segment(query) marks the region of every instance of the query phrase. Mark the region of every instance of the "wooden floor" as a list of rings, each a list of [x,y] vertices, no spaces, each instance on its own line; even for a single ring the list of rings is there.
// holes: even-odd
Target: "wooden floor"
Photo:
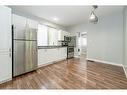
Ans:
[[[85,58],[81,57],[82,58],[75,58],[63,61],[47,66],[41,68],[33,72],[14,78],[13,81],[8,82],[0,85],[0,89],[127,89],[127,80],[123,71],[122,67],[118,67],[116,66],[99,63],[91,62],[86,62]]]

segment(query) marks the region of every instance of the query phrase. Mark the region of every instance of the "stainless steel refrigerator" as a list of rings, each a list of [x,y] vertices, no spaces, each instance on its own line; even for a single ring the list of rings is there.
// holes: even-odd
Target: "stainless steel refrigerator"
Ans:
[[[16,25],[14,25],[12,26],[13,42],[13,77],[23,74],[27,72],[29,72],[35,70],[37,67],[37,29],[33,29],[28,27],[22,28],[16,27]]]

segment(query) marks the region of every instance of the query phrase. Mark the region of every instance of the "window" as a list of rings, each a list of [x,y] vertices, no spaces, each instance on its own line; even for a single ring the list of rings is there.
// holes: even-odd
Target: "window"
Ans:
[[[38,38],[38,46],[48,46],[48,30],[47,26],[46,26],[39,24],[38,27],[37,40]]]

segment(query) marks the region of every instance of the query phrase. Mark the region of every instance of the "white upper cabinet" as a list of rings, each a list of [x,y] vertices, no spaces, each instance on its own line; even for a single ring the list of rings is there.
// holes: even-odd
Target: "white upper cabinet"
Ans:
[[[38,27],[38,22],[34,20],[32,20],[28,18],[14,14],[12,16],[12,24],[16,26],[15,28],[19,29],[17,30],[24,29],[29,26],[29,28],[32,28],[37,29]]]
[[[27,17],[27,23],[29,26],[29,28],[37,29],[38,27],[38,22],[34,20],[28,19]]]
[[[1,6],[0,7],[0,51],[9,51],[9,50],[11,47],[11,9],[7,7]]]
[[[70,33],[66,31],[64,31],[64,36],[70,36]]]
[[[54,28],[50,28],[49,26],[48,31],[49,36],[48,34],[49,38],[48,36],[49,45],[51,46],[54,45],[58,45],[58,30]]]
[[[12,24],[16,26],[17,29],[18,27],[18,30],[23,29],[27,28],[26,27],[26,18],[18,15],[12,14]]]
[[[0,7],[0,51],[9,51],[9,50],[11,47],[11,9],[7,7],[1,6]]]
[[[58,40],[64,40],[64,36],[70,36],[70,33],[62,30],[59,30],[58,35]]]
[[[11,79],[12,79],[12,64],[11,51],[12,47],[11,49],[12,46],[11,41],[12,41],[11,34],[11,9],[7,7],[3,6],[0,6],[0,17],[1,15],[0,20],[0,83],[7,81]]]
[[[60,40],[64,40],[65,32],[63,31],[61,31],[61,35],[59,36],[61,36]]]
[[[37,40],[38,46],[48,46],[48,27],[40,24],[38,26],[37,36]]]
[[[23,39],[25,38],[25,35],[24,34],[28,32],[26,32],[27,30],[25,29],[29,28],[34,29],[38,29],[38,22],[35,21],[22,16],[21,16],[14,14],[12,16],[12,23],[14,27],[14,31],[17,31],[13,33],[16,33],[14,35],[14,39],[18,39],[16,38],[20,39],[18,38]]]
[[[15,33],[14,36],[15,39],[19,38],[22,39],[26,37],[24,35],[25,31],[27,22],[26,24],[26,18],[24,17],[13,14],[12,17],[12,23],[14,27],[14,30],[12,31],[17,31],[13,33]],[[23,34],[23,32],[24,32],[24,33]]]

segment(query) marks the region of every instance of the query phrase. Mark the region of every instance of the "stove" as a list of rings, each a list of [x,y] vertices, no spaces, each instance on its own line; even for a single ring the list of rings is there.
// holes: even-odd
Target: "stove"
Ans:
[[[68,46],[67,49],[67,56],[68,60],[69,58],[73,58],[74,56],[74,46]]]

